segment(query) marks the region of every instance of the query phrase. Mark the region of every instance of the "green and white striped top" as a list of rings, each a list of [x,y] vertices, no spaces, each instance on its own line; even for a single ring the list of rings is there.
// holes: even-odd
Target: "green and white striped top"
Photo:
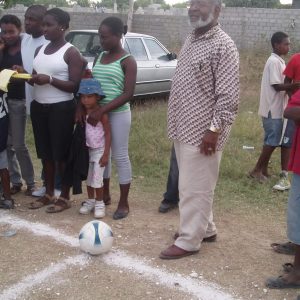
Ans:
[[[99,81],[104,92],[106,97],[100,101],[100,105],[104,105],[110,102],[123,93],[124,87],[124,82],[125,76],[121,64],[122,60],[131,55],[127,54],[122,57],[114,62],[107,64],[101,64],[101,58],[105,52],[102,52],[96,62],[92,70],[93,77]],[[123,105],[112,111],[113,112],[122,112],[130,110],[130,105],[128,102]]]

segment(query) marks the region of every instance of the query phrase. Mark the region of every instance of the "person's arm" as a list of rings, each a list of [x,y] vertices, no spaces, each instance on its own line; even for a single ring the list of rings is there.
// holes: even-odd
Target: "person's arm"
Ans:
[[[136,81],[137,69],[137,65],[135,59],[131,56],[130,56],[123,60],[122,65],[123,71],[125,76],[124,81],[124,89],[122,94],[113,100],[109,103],[100,107],[94,112],[90,114],[88,120],[87,120],[90,124],[94,126],[101,118],[104,113],[107,113],[119,107],[128,102],[133,98]]]
[[[231,44],[229,45],[224,45],[219,54],[219,60],[216,69],[213,69],[215,81],[215,97],[216,99],[214,108],[214,112],[212,117],[210,126],[207,130],[202,139],[200,147],[201,154],[210,155],[216,151],[216,147],[220,132],[222,131],[224,127],[232,124],[237,113],[239,100],[239,56],[235,45]]]
[[[33,75],[33,78],[30,80],[34,83],[40,85],[50,84],[58,89],[66,92],[73,93],[78,89],[81,78],[82,71],[83,67],[83,61],[79,52],[75,47],[70,47],[66,52],[64,57],[69,69],[69,80],[66,81],[55,78],[45,74],[41,74]]]
[[[284,83],[280,84],[273,84],[272,86],[275,90],[279,92],[280,91],[286,91],[287,93],[292,92],[300,88],[300,82],[292,82],[294,81],[290,78],[286,76],[284,80]]]
[[[105,143],[104,152],[99,162],[101,167],[103,167],[107,165],[109,158],[110,149],[111,145],[111,135],[110,126],[107,114],[104,114],[101,119],[102,124],[103,126],[105,139]]]

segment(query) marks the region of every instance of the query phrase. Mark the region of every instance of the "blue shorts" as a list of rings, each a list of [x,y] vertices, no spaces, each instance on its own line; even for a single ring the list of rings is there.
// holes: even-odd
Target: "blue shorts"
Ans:
[[[300,245],[300,175],[294,174],[293,176],[291,188],[289,195],[287,214],[287,235],[289,240],[294,243],[298,245]]]
[[[264,145],[266,145],[274,147],[280,147],[278,146],[289,148],[292,146],[292,143],[294,131],[295,126],[293,121],[291,120],[287,120],[287,125],[282,139],[282,132],[284,124],[284,120],[282,119],[272,119],[270,115],[270,113],[268,118],[263,117],[262,120],[264,131],[265,132],[264,139]]]

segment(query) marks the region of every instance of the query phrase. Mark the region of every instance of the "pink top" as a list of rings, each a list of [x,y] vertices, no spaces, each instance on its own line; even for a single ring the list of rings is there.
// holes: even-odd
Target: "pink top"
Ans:
[[[105,141],[104,132],[103,126],[101,122],[98,122],[96,126],[93,126],[87,122],[86,123],[86,127],[85,131],[86,135],[86,144],[88,147],[93,149],[98,148],[103,148],[104,146]]]

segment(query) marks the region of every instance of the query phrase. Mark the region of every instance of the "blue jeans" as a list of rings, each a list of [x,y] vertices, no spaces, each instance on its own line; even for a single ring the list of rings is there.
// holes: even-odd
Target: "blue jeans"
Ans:
[[[300,245],[300,175],[294,174],[293,175],[293,176],[291,188],[289,195],[287,214],[287,235],[289,240],[295,244]]]
[[[179,201],[179,193],[178,188],[179,172],[174,145],[173,143],[171,151],[170,164],[170,165],[167,183],[166,190],[166,191],[163,196],[164,198],[164,202],[177,204]]]

